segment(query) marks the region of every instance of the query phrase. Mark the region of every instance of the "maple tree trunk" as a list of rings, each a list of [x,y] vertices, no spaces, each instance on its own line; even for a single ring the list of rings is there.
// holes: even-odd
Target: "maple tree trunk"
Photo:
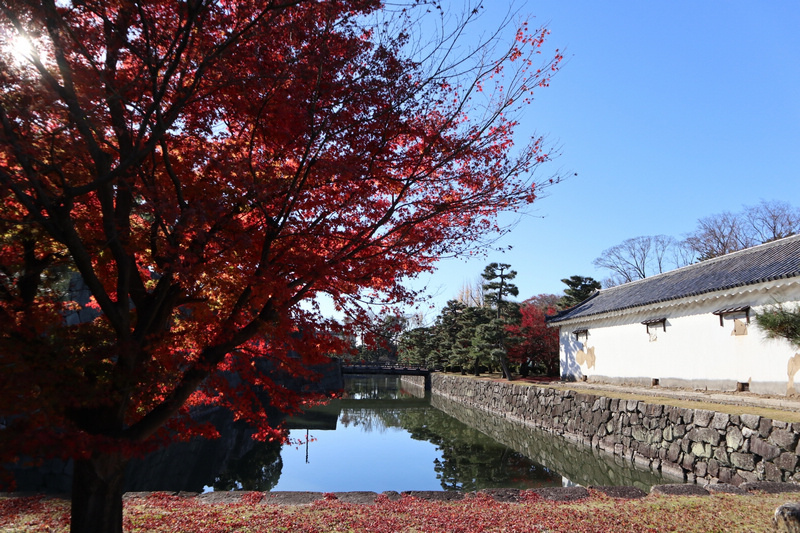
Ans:
[[[71,505],[71,533],[101,532],[106,533],[122,533],[122,502],[124,475],[127,460],[118,454],[108,454],[98,453],[94,457],[84,460],[76,460],[74,464]]]

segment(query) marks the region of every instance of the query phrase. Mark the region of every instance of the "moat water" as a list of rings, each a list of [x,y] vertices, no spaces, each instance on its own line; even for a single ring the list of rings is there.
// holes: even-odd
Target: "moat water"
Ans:
[[[672,481],[659,474],[636,467],[628,461],[577,445],[555,436],[499,419],[495,416],[468,408],[402,383],[398,377],[346,376],[343,397],[285,421],[290,429],[290,443],[284,445],[252,441],[249,428],[211,413],[207,416],[221,429],[221,439],[178,443],[143,460],[134,461],[127,473],[126,491],[177,491],[200,492],[213,490],[337,491],[474,490],[489,488],[528,488],[577,485],[632,485],[647,490],[653,485]],[[68,490],[68,465],[63,465],[64,474],[59,474],[57,464],[53,471],[26,475],[19,488],[23,490],[62,492]]]
[[[433,407],[425,392],[404,390],[397,378],[354,377],[346,380],[346,397],[308,412],[309,420],[293,419],[290,423],[301,427],[291,431],[291,437],[304,443],[284,447],[281,453],[282,473],[273,490],[347,491],[362,490],[381,492],[387,490],[475,490],[484,488],[505,487],[528,488],[563,484],[562,476]],[[332,424],[307,431],[302,426],[314,426],[313,420],[326,417]]]

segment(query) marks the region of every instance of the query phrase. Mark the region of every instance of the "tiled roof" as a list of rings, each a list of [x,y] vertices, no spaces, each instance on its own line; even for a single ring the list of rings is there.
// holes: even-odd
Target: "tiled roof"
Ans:
[[[800,277],[800,235],[796,235],[736,252],[654,276],[599,291],[580,304],[549,319],[553,323],[662,302],[779,279]]]

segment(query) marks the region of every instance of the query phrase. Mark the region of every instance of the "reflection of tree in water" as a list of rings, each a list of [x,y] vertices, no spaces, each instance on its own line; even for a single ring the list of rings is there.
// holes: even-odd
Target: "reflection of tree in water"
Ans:
[[[216,439],[196,438],[186,442],[179,442],[150,454],[143,458],[132,460],[126,473],[125,491],[177,491],[200,492],[209,486],[219,490],[233,490],[240,489],[265,491],[276,484],[282,469],[280,454],[281,447],[279,443],[258,442],[252,438],[253,430],[242,421],[234,421],[229,412],[219,409],[211,409],[202,415],[205,421],[211,421],[220,432],[220,437]]]
[[[523,455],[499,444],[484,434],[454,419],[435,409],[431,408],[424,410],[409,410],[401,413],[402,426],[411,432],[412,438],[431,442],[436,445],[442,454],[442,460],[435,460],[435,470],[444,490],[476,490],[487,488],[506,487],[528,488],[544,486],[561,485],[561,476],[534,462]]]
[[[402,410],[398,409],[350,408],[342,408],[338,422],[345,427],[353,426],[361,428],[363,432],[375,432],[384,433],[388,428],[397,427],[401,427],[400,414]]]
[[[354,375],[345,377],[345,392],[340,401],[334,401],[329,405],[338,407],[340,411],[338,423],[346,427],[354,426],[361,427],[363,431],[368,432],[376,431],[382,433],[392,427],[401,427],[399,413],[408,408],[396,403],[409,399],[413,401],[419,399],[400,391],[400,379],[395,376],[364,376]],[[392,401],[392,408],[385,404],[376,403],[384,401]]]
[[[345,427],[358,427],[365,432],[385,432],[391,428],[403,428],[416,440],[432,442],[441,452],[441,459],[437,459],[433,466],[444,490],[476,490],[484,488],[514,487],[525,488],[544,486],[561,485],[561,476],[530,460],[526,456],[498,443],[484,434],[432,407],[427,399],[402,394],[399,389],[399,380],[395,377],[382,377],[346,376],[345,393],[342,398],[312,409],[339,412],[338,423]]]
[[[248,490],[265,492],[271,490],[278,482],[282,471],[283,463],[280,454],[282,446],[280,442],[275,441],[271,442],[259,442],[248,452],[244,455],[231,461],[224,470],[216,476],[213,485],[214,491]]]
[[[376,376],[348,375],[344,377],[344,388],[343,399],[364,400],[388,400],[399,399],[407,395],[400,390],[400,381],[398,377],[394,376]]]

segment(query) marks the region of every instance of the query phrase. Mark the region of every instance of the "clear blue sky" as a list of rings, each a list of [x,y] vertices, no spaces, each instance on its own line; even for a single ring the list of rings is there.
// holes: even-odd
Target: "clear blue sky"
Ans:
[[[634,236],[665,234],[680,238],[694,229],[698,218],[768,200],[783,200],[800,207],[800,2],[787,0],[770,2],[719,1],[537,1],[485,0],[492,11],[484,23],[492,25],[494,13],[504,13],[511,4],[535,26],[546,25],[550,28],[549,47],[564,49],[565,63],[549,88],[539,90],[534,103],[521,118],[523,138],[537,132],[562,147],[561,156],[543,172],[562,170],[566,175],[579,174],[552,188],[500,245],[513,245],[513,251],[468,261],[450,260],[441,262],[437,273],[414,282],[415,287],[427,284],[438,308],[455,296],[464,282],[477,279],[488,261],[509,262],[518,273],[519,300],[541,293],[563,293],[561,279],[576,274],[602,279],[608,275],[591,264],[603,250]]]

